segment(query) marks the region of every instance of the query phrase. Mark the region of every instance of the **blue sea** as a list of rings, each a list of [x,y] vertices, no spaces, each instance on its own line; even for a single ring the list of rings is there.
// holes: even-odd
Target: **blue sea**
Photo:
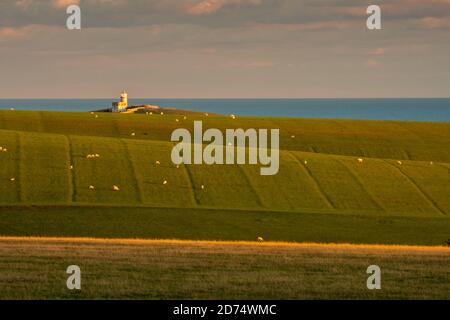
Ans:
[[[443,99],[129,99],[130,104],[148,104],[205,112],[224,114],[232,114],[244,116],[298,117],[303,118],[329,118],[352,119],[387,120],[402,120],[446,122],[450,122],[450,98]],[[78,111],[90,111],[108,108],[115,99],[0,99],[0,109],[33,110],[52,110],[73,112]]]

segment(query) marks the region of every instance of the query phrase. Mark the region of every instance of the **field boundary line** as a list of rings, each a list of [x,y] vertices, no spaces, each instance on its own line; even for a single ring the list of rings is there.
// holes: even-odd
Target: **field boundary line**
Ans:
[[[69,169],[70,173],[69,175],[71,190],[70,199],[71,203],[75,203],[76,201],[77,194],[76,193],[76,186],[75,165],[73,151],[72,141],[70,137],[70,135],[65,135],[67,142],[69,150],[69,161],[70,161],[69,165]]]
[[[361,188],[369,197],[374,204],[380,209],[386,212],[386,208],[384,208],[381,204],[376,201],[374,197],[369,191],[362,181],[360,179],[359,175],[350,167],[344,162],[340,159],[334,159],[335,161],[340,163],[350,174]]]
[[[265,208],[266,207],[261,199],[261,198],[255,187],[253,185],[250,179],[245,170],[246,169],[241,166],[243,165],[238,165],[236,166],[240,169],[239,170],[243,175],[245,180],[249,186],[252,191],[253,194],[255,194],[257,205],[258,203],[259,207]]]
[[[398,171],[414,188],[424,197],[426,201],[440,213],[445,216],[448,216],[426,192],[422,190],[418,184],[398,167],[390,163],[386,160],[382,160],[390,166],[398,170]]]
[[[313,176],[309,169],[304,165],[302,163],[295,153],[291,151],[287,151],[287,155],[288,153],[294,160],[298,165],[301,168],[306,172],[306,176],[310,179],[316,188],[319,194],[324,199],[326,204],[332,209],[336,209],[336,208],[332,202],[326,194],[321,188],[319,184],[315,178]]]
[[[23,199],[22,190],[22,161],[23,150],[21,149],[23,148],[22,143],[22,134],[21,132],[17,132],[16,136],[17,144],[17,160],[16,171],[17,169],[16,176],[17,174],[16,180],[19,184],[18,183],[17,194],[18,202],[21,203]]]
[[[191,192],[190,192],[193,198],[195,206],[199,207],[201,204],[200,205],[200,200],[197,194],[194,184],[192,173],[188,166],[184,164],[181,165],[182,168],[183,166],[184,172],[185,172],[187,176],[187,180],[190,186],[190,188],[189,189],[193,191]]]
[[[139,204],[140,203],[143,204],[142,187],[140,181],[137,174],[136,167],[134,164],[132,153],[130,151],[128,143],[124,139],[120,138],[120,141],[122,145],[127,156],[128,157],[125,157],[128,164],[131,170],[131,175],[133,180],[134,180],[136,187],[137,200]]]

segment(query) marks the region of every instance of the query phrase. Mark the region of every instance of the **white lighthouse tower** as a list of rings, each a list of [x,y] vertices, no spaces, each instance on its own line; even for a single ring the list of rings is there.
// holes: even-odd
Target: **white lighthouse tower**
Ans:
[[[128,106],[128,95],[126,91],[123,91],[121,94],[120,98],[120,102],[121,102]]]
[[[112,107],[112,111],[115,112],[122,112],[127,110],[128,104],[128,95],[126,91],[123,91],[120,96],[120,98],[119,102],[113,102]]]

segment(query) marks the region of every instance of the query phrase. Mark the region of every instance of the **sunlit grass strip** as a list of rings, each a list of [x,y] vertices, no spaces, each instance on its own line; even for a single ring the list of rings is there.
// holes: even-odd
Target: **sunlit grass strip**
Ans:
[[[268,241],[264,242],[250,241],[220,241],[198,240],[157,239],[122,239],[118,238],[114,239],[82,237],[0,237],[0,242],[14,241],[35,242],[68,242],[81,243],[104,244],[147,245],[194,245],[219,246],[244,246],[267,247],[307,248],[326,249],[355,250],[382,250],[405,251],[420,251],[450,253],[450,247],[442,246],[425,246],[403,245],[364,244],[334,243],[307,243],[285,242],[272,242]]]

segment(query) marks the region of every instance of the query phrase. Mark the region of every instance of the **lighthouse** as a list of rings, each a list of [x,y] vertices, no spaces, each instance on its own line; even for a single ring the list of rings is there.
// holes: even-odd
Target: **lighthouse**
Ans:
[[[113,102],[112,107],[112,111],[115,112],[122,112],[127,110],[128,104],[128,95],[126,91],[123,91],[120,96],[120,98],[119,102]]]

